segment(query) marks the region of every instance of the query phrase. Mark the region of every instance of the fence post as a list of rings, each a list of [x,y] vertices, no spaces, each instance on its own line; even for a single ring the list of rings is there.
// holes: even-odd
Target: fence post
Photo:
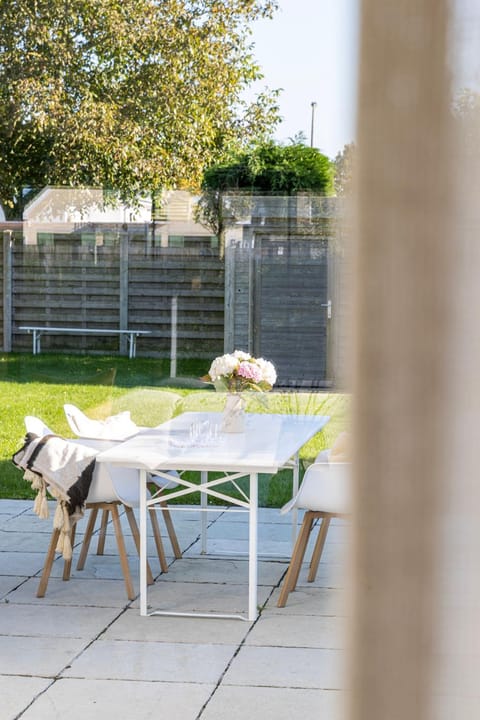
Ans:
[[[120,329],[124,330],[128,329],[128,321],[129,271],[129,241],[128,232],[122,230],[120,234],[119,267],[119,325]],[[120,341],[120,353],[123,355],[128,355],[127,340],[125,336],[121,336]]]
[[[7,229],[3,233],[3,325],[3,352],[11,352],[12,340],[12,273],[13,251],[12,230]]]
[[[177,372],[177,328],[178,306],[178,300],[177,296],[173,296],[171,302],[171,346],[170,369],[170,377],[175,379]]]
[[[235,246],[227,243],[224,252],[224,264],[225,270],[224,293],[224,352],[229,353],[233,351],[234,347],[235,300],[234,302],[235,292],[235,257],[236,255]]]

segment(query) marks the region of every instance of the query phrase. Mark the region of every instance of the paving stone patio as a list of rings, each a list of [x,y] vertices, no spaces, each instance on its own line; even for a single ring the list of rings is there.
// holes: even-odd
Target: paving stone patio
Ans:
[[[57,557],[44,599],[35,595],[49,541],[52,519],[40,520],[33,514],[31,501],[0,500],[0,691],[2,720],[64,720],[93,720],[117,717],[141,720],[160,717],[170,720],[290,720],[294,717],[342,720],[345,715],[345,554],[348,526],[338,520],[332,525],[315,583],[306,582],[307,564],[303,567],[297,589],[282,610],[276,607],[280,586],[288,564],[285,558],[270,558],[270,554],[290,553],[289,517],[280,516],[276,509],[259,510],[259,604],[263,607],[256,622],[229,619],[158,616],[140,617],[138,600],[127,601],[113,534],[109,531],[104,555],[96,556],[93,542],[84,571],[75,570],[75,556],[70,582],[62,581],[63,559]],[[247,548],[248,524],[240,515],[220,510],[209,513],[208,555],[200,555],[200,521],[198,512],[174,513],[174,521],[184,557],[175,561],[165,536],[169,572],[161,575],[152,537],[148,543],[149,560],[156,580],[147,593],[149,606],[178,611],[246,613],[248,602],[248,562],[239,554]],[[138,591],[138,563],[128,523],[122,519],[134,582]],[[81,544],[86,519],[79,523],[75,544]]]

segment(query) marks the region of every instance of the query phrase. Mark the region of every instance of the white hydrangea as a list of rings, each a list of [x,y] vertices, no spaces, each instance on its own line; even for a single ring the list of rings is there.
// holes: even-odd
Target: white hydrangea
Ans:
[[[212,363],[209,371],[209,375],[212,382],[215,382],[224,376],[229,375],[236,369],[239,364],[239,359],[233,354],[226,354],[215,359]]]
[[[276,383],[277,375],[274,366],[271,362],[266,360],[262,358],[258,358],[256,361],[257,365],[261,368],[262,374],[262,379],[266,382],[272,386]]]
[[[239,350],[235,350],[233,354],[234,357],[241,361],[249,360],[253,357],[251,355],[243,351]]]

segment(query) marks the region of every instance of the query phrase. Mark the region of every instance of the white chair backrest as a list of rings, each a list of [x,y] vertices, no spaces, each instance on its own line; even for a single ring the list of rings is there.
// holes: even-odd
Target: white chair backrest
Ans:
[[[342,515],[350,513],[351,505],[351,494],[350,485],[351,463],[313,463],[306,471],[298,492],[295,497],[282,508],[281,513],[286,513],[294,507],[308,510],[319,511]]]
[[[88,417],[78,408],[71,404],[64,404],[64,410],[67,421],[71,429],[78,437],[96,439],[123,440],[130,437],[138,432],[138,426],[131,420],[129,410],[109,417],[104,420],[95,420]]]
[[[24,422],[26,429],[27,433],[32,433],[42,438],[44,435],[55,434],[44,422],[37,417],[29,415],[24,417]]]
[[[67,421],[70,428],[75,435],[80,436],[82,435],[81,429],[82,427],[82,420],[88,420],[84,414],[77,408],[73,405],[69,404],[64,404],[64,410]]]

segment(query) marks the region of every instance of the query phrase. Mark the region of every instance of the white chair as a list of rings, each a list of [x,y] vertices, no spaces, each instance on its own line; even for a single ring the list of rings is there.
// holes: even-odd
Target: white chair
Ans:
[[[135,596],[119,514],[119,507],[123,506],[131,529],[133,538],[138,552],[140,544],[139,533],[133,510],[139,503],[139,490],[138,475],[136,470],[115,467],[102,463],[97,463],[94,470],[92,481],[86,500],[86,507],[90,513],[77,566],[78,571],[84,568],[99,509],[103,511],[103,515],[99,533],[97,554],[103,555],[109,512],[112,518],[128,599],[133,600]],[[44,597],[47,587],[61,530],[54,528],[37,592],[37,597]],[[161,570],[166,573],[168,569],[156,512],[151,509],[150,517]],[[26,432],[41,436],[55,434],[42,421],[33,416],[25,416]],[[64,442],[85,445],[100,451],[111,446],[111,441],[91,440],[69,440]],[[65,560],[63,576],[63,580],[69,580],[72,560]],[[74,522],[71,530],[70,543],[74,545],[76,525]],[[149,584],[154,583],[151,569],[147,565],[147,576]]]
[[[66,403],[64,407],[65,416],[72,432],[84,441],[92,439],[97,440],[109,440],[111,445],[134,435],[145,428],[136,425],[131,419],[128,411],[123,412],[109,417],[104,420],[95,420],[88,417],[75,405]],[[174,554],[175,558],[180,559],[182,555],[166,500],[159,503]],[[179,475],[174,471],[168,471],[171,480],[154,474],[149,474],[149,484],[152,494],[164,489],[179,486],[175,479]],[[108,518],[108,510],[107,515],[101,522],[106,525]]]
[[[104,420],[100,420],[92,419],[87,416],[77,407],[71,404],[64,404],[64,410],[67,421],[73,433],[81,438],[100,439],[120,441],[124,440],[136,434],[141,429],[131,420],[130,413],[126,411],[109,417]]]
[[[56,434],[41,420],[37,417],[28,415],[29,416],[25,416],[24,421],[27,432],[30,432],[40,437],[50,434]]]
[[[307,578],[308,582],[313,582],[316,576],[321,556],[327,535],[331,519],[335,517],[346,517],[350,511],[350,463],[341,463],[315,462],[306,471],[298,492],[295,497],[282,508],[281,512],[286,513],[295,507],[306,511],[277,603],[277,607],[285,607],[289,593],[295,589],[306,550],[310,534],[317,519],[321,520],[318,534],[312,554],[309,571]],[[328,451],[321,457],[325,460],[328,456]]]

